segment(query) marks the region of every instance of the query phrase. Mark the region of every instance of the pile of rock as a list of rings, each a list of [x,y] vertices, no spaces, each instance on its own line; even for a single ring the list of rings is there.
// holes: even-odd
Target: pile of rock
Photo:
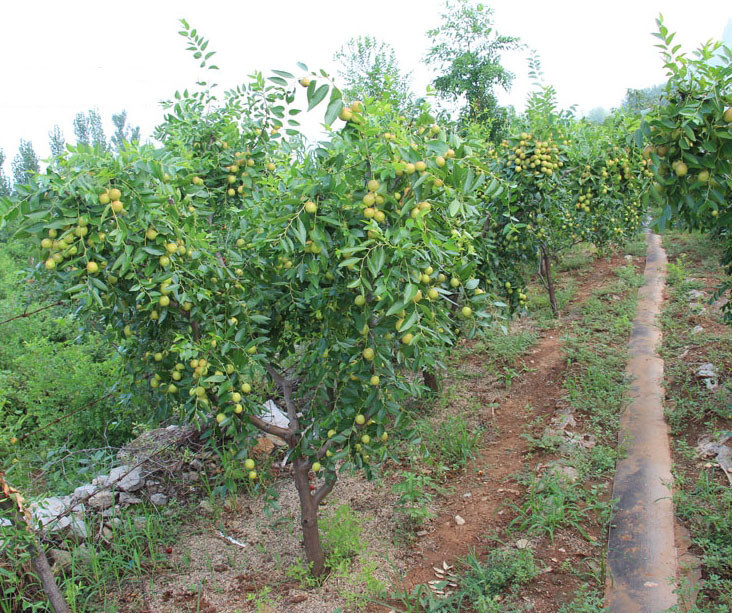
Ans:
[[[171,473],[170,463],[162,460],[159,456],[161,450],[172,451],[176,444],[191,440],[192,429],[176,426],[165,428],[146,433],[119,452],[118,457],[130,462],[112,469],[108,475],[98,475],[90,483],[79,486],[70,495],[49,497],[32,503],[29,508],[35,521],[46,535],[71,536],[79,542],[89,538],[92,525],[100,526],[99,535],[103,537],[110,536],[121,510],[147,501],[157,507],[167,505],[175,487],[160,477],[162,472]],[[199,473],[196,468],[202,469],[203,465],[198,459],[184,464],[176,453],[175,468],[185,467],[187,471],[175,474],[189,484],[199,480]],[[89,521],[96,514],[102,521]]]

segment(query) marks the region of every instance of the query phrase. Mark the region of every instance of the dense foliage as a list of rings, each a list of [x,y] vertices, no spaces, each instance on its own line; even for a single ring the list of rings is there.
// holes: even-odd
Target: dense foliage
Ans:
[[[668,77],[661,101],[647,117],[636,136],[638,143],[648,141],[643,153],[650,162],[655,178],[652,193],[663,209],[658,221],[662,228],[671,221],[687,228],[711,231],[724,245],[724,264],[732,274],[732,117],[732,50],[720,43],[707,42],[690,57],[681,51],[680,45],[673,45],[674,34],[669,32],[659,17],[657,34]]]

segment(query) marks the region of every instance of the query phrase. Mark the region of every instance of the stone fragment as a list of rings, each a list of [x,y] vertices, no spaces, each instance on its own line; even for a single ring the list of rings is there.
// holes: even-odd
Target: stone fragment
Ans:
[[[84,500],[88,498],[96,492],[98,488],[96,486],[89,484],[78,486],[71,495],[71,497],[74,502],[78,502]]]
[[[138,530],[142,531],[146,529],[148,524],[148,519],[144,516],[136,516],[132,518],[133,527]]]
[[[702,378],[706,386],[710,391],[716,389],[718,386],[718,374],[715,366],[711,363],[704,363],[698,368],[696,373],[698,377]]]
[[[88,501],[88,504],[92,507],[99,510],[103,510],[115,505],[115,492],[108,490],[102,490],[93,495]]]
[[[136,491],[142,488],[144,484],[144,480],[141,467],[137,467],[133,469],[126,465],[113,468],[109,476],[109,484],[119,490],[126,492],[131,492]]]
[[[164,486],[160,481],[151,479],[146,482],[145,487],[148,493],[153,494],[162,492]]]
[[[49,554],[52,560],[52,570],[55,575],[59,573],[71,565],[72,561],[72,556],[70,552],[63,549],[53,548],[49,550]]]
[[[456,515],[454,519],[455,519],[455,521],[456,525],[461,526],[465,524],[466,523],[464,519],[459,515]]]
[[[93,479],[92,480],[91,484],[100,488],[106,488],[109,484],[109,475],[100,475]]]
[[[119,504],[122,506],[127,506],[135,504],[139,504],[142,503],[142,499],[136,496],[129,494],[125,492],[121,492],[119,495]]]
[[[155,493],[150,496],[150,500],[153,505],[158,506],[163,506],[167,504],[169,499],[165,494],[159,493]]]

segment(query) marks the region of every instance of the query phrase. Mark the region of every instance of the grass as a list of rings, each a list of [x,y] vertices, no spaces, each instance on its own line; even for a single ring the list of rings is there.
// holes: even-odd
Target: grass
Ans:
[[[58,574],[57,581],[73,612],[113,611],[114,604],[121,588],[133,580],[141,579],[169,567],[164,547],[174,545],[180,523],[186,515],[185,509],[170,507],[171,514],[161,515],[152,507],[122,510],[117,522],[110,525],[107,542],[93,540],[80,544],[70,539],[64,540],[57,544],[70,553],[70,564]],[[18,611],[51,611],[41,591],[40,585],[34,575],[16,572],[20,566],[28,570],[28,565],[21,541],[4,534],[6,551],[13,554],[14,566],[8,566],[7,560],[0,562],[3,590],[0,600],[0,613],[12,613]],[[96,525],[92,530],[99,530],[102,526]]]
[[[552,541],[560,529],[570,529],[597,546],[601,542],[592,534],[603,534],[610,519],[612,506],[609,498],[608,479],[614,470],[619,451],[615,447],[620,415],[624,407],[628,382],[625,373],[628,339],[636,309],[637,289],[643,282],[642,276],[631,264],[615,269],[615,278],[609,283],[594,291],[581,307],[579,318],[569,321],[563,339],[563,346],[569,368],[563,383],[563,405],[570,409],[578,423],[577,431],[592,434],[594,443],[586,447],[580,444],[568,445],[564,436],[553,437],[545,434],[539,437],[524,433],[532,445],[532,451],[562,456],[562,464],[576,471],[576,478],[569,478],[561,472],[548,470],[539,478],[532,472],[519,477],[528,488],[523,501],[513,507],[517,514],[511,525],[513,529],[537,535],[547,535]],[[584,576],[585,586],[571,604],[564,605],[563,611],[594,611],[604,584],[604,547],[597,547],[597,555],[588,560],[598,571]]]
[[[517,550],[513,549],[495,548],[483,556],[479,556],[473,551],[459,562],[456,575],[452,581],[445,580],[434,586],[439,589],[452,590],[452,594],[444,598],[434,595],[426,585],[420,585],[410,593],[398,592],[391,595],[394,600],[400,601],[403,611],[416,611],[436,613],[455,613],[468,610],[485,613],[517,612],[524,609],[516,595],[521,586],[528,583],[540,573],[530,549]],[[453,590],[448,583],[455,583],[458,587]]]
[[[661,319],[663,330],[663,344],[661,355],[665,362],[666,416],[671,428],[674,465],[674,502],[677,516],[690,532],[693,552],[701,561],[703,578],[695,603],[688,603],[692,612],[719,613],[732,610],[732,490],[718,469],[699,462],[696,447],[701,438],[716,439],[720,433],[732,431],[732,383],[723,376],[732,369],[732,328],[721,325],[721,316],[710,312],[707,300],[690,301],[691,290],[703,290],[711,297],[715,287],[724,279],[713,239],[701,234],[670,231],[664,235],[664,244],[669,258],[667,300]],[[709,390],[696,375],[696,368],[703,362],[712,362],[722,375],[718,389]]]

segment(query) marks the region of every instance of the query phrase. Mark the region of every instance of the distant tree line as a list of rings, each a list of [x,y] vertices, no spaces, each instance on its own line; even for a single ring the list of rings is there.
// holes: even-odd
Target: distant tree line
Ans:
[[[92,109],[86,113],[80,112],[74,117],[73,124],[76,145],[92,146],[97,149],[121,151],[127,143],[139,141],[140,137],[140,128],[128,125],[126,110],[112,116],[112,120],[115,130],[108,141],[104,132],[101,115],[97,110]],[[11,195],[14,185],[25,183],[32,174],[38,172],[40,160],[34,149],[31,141],[21,138],[17,154],[11,162],[12,178],[5,174],[3,166],[6,159],[5,153],[0,148],[0,196]],[[60,155],[66,150],[66,141],[62,130],[57,124],[49,133],[49,145],[52,159]]]

